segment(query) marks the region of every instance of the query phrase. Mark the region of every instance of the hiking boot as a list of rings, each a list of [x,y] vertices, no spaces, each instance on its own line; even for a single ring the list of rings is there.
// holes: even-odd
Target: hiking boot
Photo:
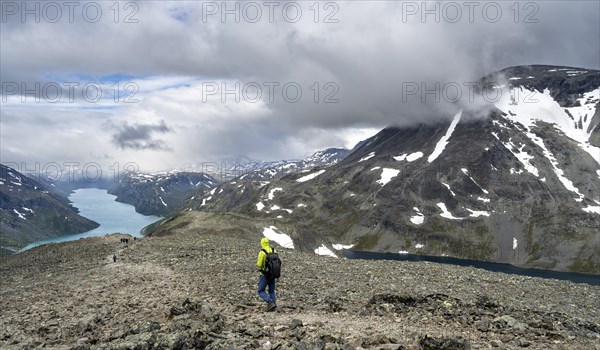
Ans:
[[[270,312],[275,310],[277,306],[276,305],[274,302],[269,302],[266,309],[267,312]]]

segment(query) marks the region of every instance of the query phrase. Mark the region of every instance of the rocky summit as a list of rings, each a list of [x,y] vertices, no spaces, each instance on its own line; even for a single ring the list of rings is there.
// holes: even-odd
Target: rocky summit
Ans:
[[[275,312],[266,312],[256,293],[257,273],[255,263],[259,248],[260,230],[253,234],[230,232],[228,227],[203,230],[191,224],[172,228],[154,236],[122,243],[127,236],[118,234],[38,247],[4,259],[0,265],[1,290],[0,347],[6,349],[414,349],[600,349],[600,286],[495,273],[473,268],[418,262],[347,260],[305,253],[290,249],[278,248],[284,269],[278,284],[278,307]],[[192,223],[201,223],[218,214],[190,213]]]

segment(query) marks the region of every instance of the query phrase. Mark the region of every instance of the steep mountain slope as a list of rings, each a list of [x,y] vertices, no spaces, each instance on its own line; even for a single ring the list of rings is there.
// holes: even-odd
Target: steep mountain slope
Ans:
[[[123,177],[119,182],[109,189],[109,193],[117,196],[117,201],[133,205],[135,206],[137,212],[146,215],[151,215],[164,216],[173,211],[177,210],[189,196],[198,191],[208,189],[213,187],[219,182],[210,176],[202,173],[170,171],[149,174],[139,173],[130,173]]]
[[[2,253],[7,254],[15,251],[31,242],[50,237],[83,232],[96,228],[98,224],[79,215],[76,209],[71,206],[67,200],[51,192],[40,183],[8,167],[0,164],[0,246]]]
[[[236,180],[222,185],[187,206],[188,210],[195,209],[219,212],[235,212],[264,219],[270,218],[275,228],[290,235],[297,247],[310,251],[342,244],[361,250],[444,255],[505,262],[523,266],[600,273],[600,149],[595,145],[598,129],[600,72],[563,67],[535,66],[510,68],[482,80],[499,82],[493,87],[501,92],[485,119],[479,118],[467,111],[456,114],[451,122],[435,125],[420,125],[409,128],[387,128],[365,142],[349,156],[333,166],[299,174],[291,174],[273,182]]]

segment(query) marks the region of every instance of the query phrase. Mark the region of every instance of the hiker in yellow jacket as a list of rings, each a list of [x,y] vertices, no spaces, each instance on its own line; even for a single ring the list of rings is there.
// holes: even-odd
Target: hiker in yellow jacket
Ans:
[[[258,294],[263,301],[267,302],[266,311],[274,311],[276,308],[276,295],[275,291],[276,285],[276,278],[268,279],[263,273],[264,269],[265,271],[266,265],[267,254],[275,251],[270,247],[268,238],[261,238],[260,245],[261,243],[261,249],[258,254],[257,262],[257,266],[260,272],[258,284]],[[265,290],[268,285],[269,291],[268,296]]]

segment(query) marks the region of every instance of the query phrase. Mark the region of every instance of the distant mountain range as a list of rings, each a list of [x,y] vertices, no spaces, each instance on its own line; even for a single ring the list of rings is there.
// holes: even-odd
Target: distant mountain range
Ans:
[[[134,205],[137,211],[142,214],[149,215],[165,216],[178,210],[185,203],[195,203],[198,208],[202,206],[202,200],[196,200],[210,194],[222,179],[232,178],[236,176],[244,180],[266,181],[281,177],[289,174],[302,172],[315,167],[334,165],[348,154],[350,150],[333,148],[317,152],[302,160],[261,161],[253,160],[244,156],[229,157],[212,167],[204,166],[205,173],[186,170],[173,170],[166,172],[144,173],[131,173],[124,176],[114,185],[109,188],[109,193],[117,195],[117,201]]]
[[[481,83],[500,82],[491,88],[502,90],[501,98],[490,107],[485,119],[462,110],[446,123],[399,128],[390,126],[362,143],[351,154],[343,154],[333,162],[286,173],[287,163],[265,168],[221,184],[207,193],[199,193],[187,202],[182,211],[230,212],[273,223],[269,230],[290,236],[296,247],[310,251],[324,248],[331,252],[341,245],[359,250],[451,256],[502,262],[523,266],[596,273],[600,273],[600,106],[600,71],[567,67],[544,66],[510,67],[482,79]],[[168,220],[177,221],[176,214]]]
[[[108,190],[109,193],[117,196],[117,201],[133,205],[139,213],[146,215],[164,216],[180,208],[186,199],[191,195],[199,191],[205,191],[217,185],[218,181],[209,175],[202,173],[172,171],[168,172],[146,173],[131,173],[126,175],[117,183]]]
[[[336,163],[353,151],[343,148],[330,148],[328,149],[319,151],[301,160],[294,159],[271,161],[265,161],[253,159],[243,155],[237,155],[228,157],[216,162],[208,162],[194,165],[190,165],[179,170],[182,171],[205,172],[221,182],[229,181],[233,179],[241,177],[245,175],[244,179],[268,180],[281,177],[294,172],[298,172],[318,166],[328,166]]]

